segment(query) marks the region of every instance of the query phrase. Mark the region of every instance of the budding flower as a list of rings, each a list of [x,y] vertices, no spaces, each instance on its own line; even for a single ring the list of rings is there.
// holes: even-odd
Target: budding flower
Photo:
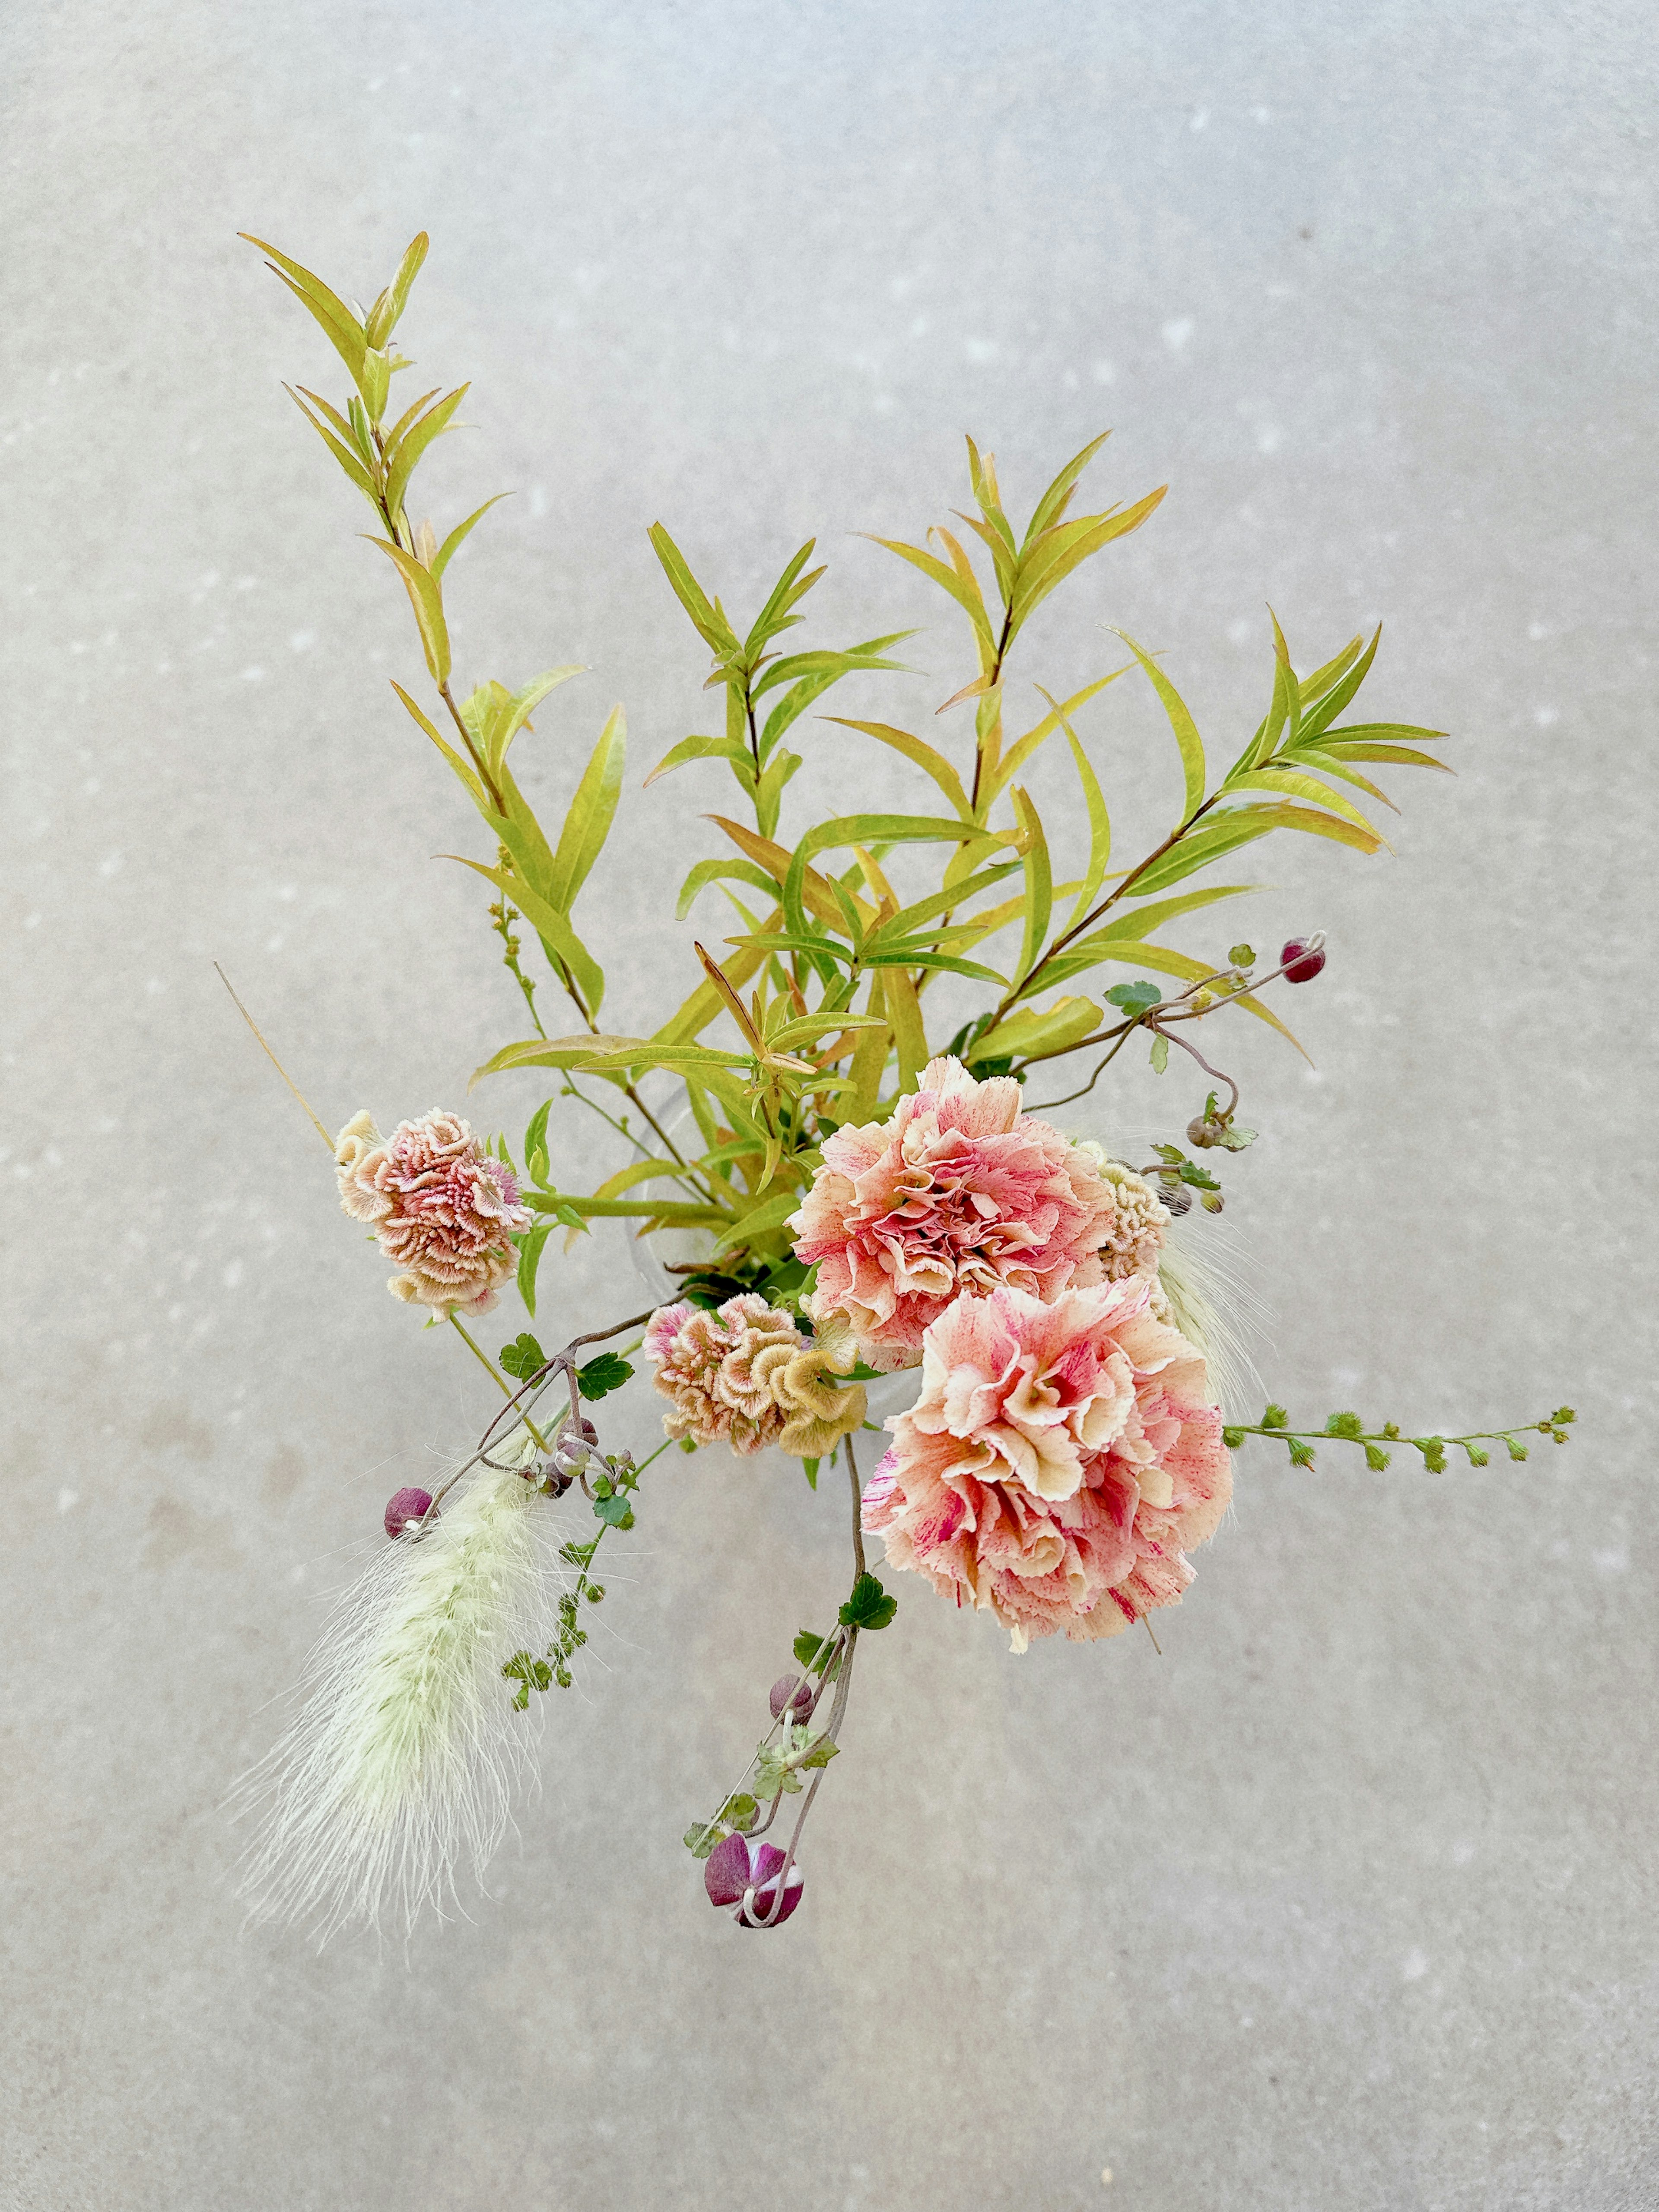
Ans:
[[[787,1674],[775,1683],[769,1693],[770,1711],[775,1720],[783,1720],[787,1710],[791,1721],[803,1721],[810,1715],[814,1701],[814,1692],[811,1682],[805,1677]]]
[[[433,1506],[432,1494],[418,1486],[406,1486],[396,1492],[386,1505],[384,1524],[388,1539],[395,1539],[407,1531],[416,1530]]]
[[[1321,973],[1326,963],[1322,933],[1310,939],[1291,939],[1282,948],[1280,957],[1285,981],[1301,983],[1312,981]]]
[[[1194,1118],[1187,1127],[1188,1140],[1199,1149],[1212,1148],[1222,1141],[1224,1125],[1203,1114]]]
[[[568,1421],[556,1437],[549,1463],[549,1472],[556,1478],[571,1479],[584,1471],[599,1444],[598,1431],[591,1421],[585,1418],[578,1421]]]
[[[1160,1183],[1159,1196],[1161,1202],[1172,1217],[1179,1218],[1190,1210],[1193,1201],[1192,1192],[1182,1184],[1178,1182],[1174,1184]]]
[[[785,1864],[785,1852],[770,1844],[757,1844],[740,1833],[729,1834],[711,1853],[705,1865],[705,1887],[711,1903],[718,1908],[731,1907],[739,1926],[751,1929],[782,1924],[799,1904],[803,1879],[799,1865],[792,1864],[783,1885],[782,1901],[775,1918],[769,1917],[778,1897],[778,1878]]]

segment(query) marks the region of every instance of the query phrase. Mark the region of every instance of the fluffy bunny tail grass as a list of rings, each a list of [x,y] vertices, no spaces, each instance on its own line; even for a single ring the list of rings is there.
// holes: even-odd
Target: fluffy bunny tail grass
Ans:
[[[484,1469],[450,1498],[423,1533],[387,1543],[341,1602],[308,1662],[305,1702],[291,1730],[238,1788],[232,1801],[261,1823],[242,1866],[251,1917],[310,1927],[321,1942],[347,1926],[391,1920],[406,1932],[428,1905],[441,1915],[454,1893],[455,1869],[468,1859],[481,1877],[507,1826],[514,1789],[532,1770],[532,1737],[526,1717],[515,1712],[500,1668],[518,1648],[542,1649],[555,1637],[550,1575],[536,1491],[511,1467]],[[527,1459],[533,1441],[521,1431],[497,1456],[507,1462]]]
[[[1193,1218],[1171,1223],[1159,1261],[1159,1280],[1169,1300],[1175,1326],[1204,1352],[1218,1402],[1235,1418],[1242,1418],[1261,1393],[1261,1381],[1248,1346],[1260,1304],[1226,1225],[1195,1213]]]

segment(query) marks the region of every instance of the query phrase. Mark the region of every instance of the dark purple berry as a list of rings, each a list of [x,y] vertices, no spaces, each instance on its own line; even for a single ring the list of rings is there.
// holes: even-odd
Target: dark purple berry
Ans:
[[[769,1693],[769,1705],[775,1721],[783,1718],[787,1708],[793,1721],[804,1720],[811,1711],[814,1699],[812,1686],[805,1678],[787,1674],[775,1681]]]
[[[384,1524],[388,1538],[396,1538],[410,1528],[417,1526],[433,1506],[432,1494],[419,1487],[409,1486],[398,1490],[389,1500],[385,1510]]]
[[[1310,945],[1307,940],[1293,938],[1283,946],[1280,957],[1285,981],[1291,983],[1303,983],[1313,981],[1322,970],[1326,963],[1326,955],[1322,945]]]

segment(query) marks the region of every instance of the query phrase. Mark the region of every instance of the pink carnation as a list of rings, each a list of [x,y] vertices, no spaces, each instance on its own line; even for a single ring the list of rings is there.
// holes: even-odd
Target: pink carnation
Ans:
[[[871,1364],[888,1368],[912,1364],[926,1330],[956,1297],[1011,1287],[1049,1303],[1069,1287],[1096,1284],[1115,1271],[1099,1255],[1118,1229],[1118,1200],[1091,1152],[1072,1145],[1049,1124],[1021,1110],[1021,1088],[1011,1077],[977,1081],[957,1060],[942,1057],[927,1065],[917,1093],[902,1098],[888,1122],[841,1128],[823,1143],[823,1164],[793,1222],[796,1256],[819,1269],[809,1310],[817,1324],[840,1314]]]
[[[941,1593],[990,1609],[1013,1632],[1015,1648],[1060,1630],[1077,1641],[1113,1635],[1152,1607],[1176,1603],[1193,1575],[1183,1553],[1214,1532],[1231,1496],[1231,1468],[1218,1409],[1209,1402],[1205,1360],[1185,1337],[1152,1314],[1152,1284],[1134,1277],[1042,1301],[1016,1289],[958,1301],[925,1332],[921,1397],[914,1408],[887,1421],[895,1438],[864,1492],[863,1526],[884,1536],[890,1564],[925,1572]]]
[[[387,1285],[393,1296],[448,1312],[483,1315],[496,1304],[496,1291],[514,1273],[518,1257],[509,1233],[530,1227],[533,1216],[520,1205],[517,1182],[510,1167],[487,1154],[465,1120],[435,1109],[417,1120],[401,1122],[388,1139],[381,1138],[367,1112],[356,1115],[337,1139],[337,1176],[343,1209],[354,1218],[373,1224],[382,1251],[400,1270]]]

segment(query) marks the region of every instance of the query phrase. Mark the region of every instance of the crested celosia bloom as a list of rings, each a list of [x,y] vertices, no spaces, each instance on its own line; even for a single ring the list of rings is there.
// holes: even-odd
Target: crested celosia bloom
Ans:
[[[711,1311],[682,1302],[658,1310],[647,1326],[643,1347],[658,1366],[655,1387],[673,1401],[664,1424],[669,1436],[705,1444],[725,1441],[738,1454],[750,1455],[774,1443],[794,1456],[814,1459],[824,1456],[866,1417],[864,1389],[836,1382],[825,1350],[805,1337],[788,1316],[755,1293],[740,1293]]]
[[[1089,1285],[1121,1273],[1154,1271],[1167,1213],[1141,1180],[1121,1170],[1123,1193],[1103,1173],[1099,1147],[1073,1146],[1047,1121],[1022,1111],[1020,1085],[1010,1077],[978,1081],[954,1058],[930,1062],[917,1092],[902,1099],[888,1122],[839,1128],[823,1146],[823,1164],[793,1221],[796,1256],[819,1270],[808,1310],[816,1322],[842,1316],[866,1361],[887,1369],[914,1364],[926,1330],[961,1293],[978,1297],[1006,1286],[1050,1302],[1069,1287]]]
[[[895,1439],[865,1490],[863,1526],[885,1538],[889,1563],[923,1571],[941,1593],[990,1610],[1012,1632],[1015,1648],[1060,1630],[1077,1641],[1113,1635],[1152,1608],[1176,1602],[1193,1574],[1183,1553],[1213,1533],[1231,1496],[1231,1468],[1218,1409],[1209,1401],[1205,1361],[1189,1341],[1152,1312],[1152,1284],[1133,1277],[1061,1294],[1050,1304],[1012,1288],[958,1300],[926,1331],[919,1401],[886,1424]]]
[[[514,1273],[518,1258],[509,1234],[529,1227],[534,1217],[519,1204],[518,1185],[511,1167],[489,1155],[464,1118],[434,1109],[419,1119],[399,1123],[388,1139],[381,1138],[367,1111],[356,1115],[336,1140],[337,1176],[344,1212],[372,1225],[383,1252],[399,1269],[387,1285],[393,1296],[444,1312],[482,1315],[495,1304],[497,1289]]]

